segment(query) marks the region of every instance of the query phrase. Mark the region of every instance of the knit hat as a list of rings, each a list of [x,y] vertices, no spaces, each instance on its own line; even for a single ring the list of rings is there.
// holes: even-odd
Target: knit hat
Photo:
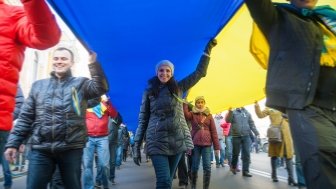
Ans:
[[[173,63],[168,60],[161,60],[161,61],[157,63],[155,70],[156,70],[156,74],[157,74],[160,67],[163,66],[168,66],[171,70],[173,76],[174,74],[174,67]]]
[[[205,99],[204,96],[197,96],[195,99],[195,103],[199,100],[203,100],[205,103]]]

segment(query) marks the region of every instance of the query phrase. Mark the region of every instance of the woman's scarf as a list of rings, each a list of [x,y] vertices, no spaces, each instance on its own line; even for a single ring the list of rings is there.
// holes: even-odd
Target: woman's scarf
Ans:
[[[210,111],[208,107],[205,107],[201,109],[198,109],[195,105],[192,109],[192,112],[196,114],[198,113],[202,113],[206,115],[207,117],[210,113]]]

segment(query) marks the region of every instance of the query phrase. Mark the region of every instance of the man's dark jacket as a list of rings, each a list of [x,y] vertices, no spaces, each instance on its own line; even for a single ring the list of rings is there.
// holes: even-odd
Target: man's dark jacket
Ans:
[[[31,144],[33,149],[55,152],[73,149],[84,148],[87,140],[87,132],[85,122],[85,114],[87,107],[87,103],[88,99],[97,97],[107,92],[108,86],[103,72],[98,63],[89,64],[89,69],[92,79],[90,80],[84,77],[73,77],[70,71],[61,79],[57,78],[53,72],[51,78],[40,80],[33,83],[30,93],[21,110],[21,113],[14,128],[9,137],[5,148],[13,147],[18,148],[27,137],[31,136]]]
[[[276,6],[269,0],[244,0],[254,20],[265,36],[270,46],[270,53],[268,67],[266,86],[267,101],[266,105],[283,111],[287,108],[294,109],[302,109],[308,105],[313,104],[329,109],[336,110],[336,69],[332,67],[320,66],[320,59],[323,46],[323,34],[319,23],[324,23],[317,15],[305,16],[292,9],[285,8],[284,6]]]

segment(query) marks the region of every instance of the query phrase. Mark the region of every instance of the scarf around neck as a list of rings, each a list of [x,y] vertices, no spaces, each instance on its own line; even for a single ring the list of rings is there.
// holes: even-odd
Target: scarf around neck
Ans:
[[[204,107],[203,109],[198,109],[195,105],[192,109],[192,112],[195,113],[202,113],[206,115],[207,117],[210,113],[210,111],[208,107]]]
[[[107,108],[101,101],[99,104],[92,108],[87,109],[88,112],[93,112],[98,118],[102,118],[105,113],[105,112],[107,109]]]

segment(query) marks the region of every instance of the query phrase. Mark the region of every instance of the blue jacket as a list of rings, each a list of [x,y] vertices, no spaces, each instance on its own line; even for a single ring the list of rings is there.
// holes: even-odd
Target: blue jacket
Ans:
[[[259,135],[259,132],[257,130],[251,115],[245,108],[240,108],[233,111],[229,111],[228,115],[226,118],[226,122],[231,123],[231,128],[230,135],[234,137],[247,136],[249,136],[251,131],[257,136]]]

